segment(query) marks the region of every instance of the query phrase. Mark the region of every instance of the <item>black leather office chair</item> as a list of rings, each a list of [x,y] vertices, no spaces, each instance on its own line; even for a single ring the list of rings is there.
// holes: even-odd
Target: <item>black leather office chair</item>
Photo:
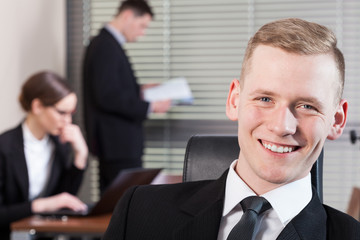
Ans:
[[[217,179],[230,165],[233,160],[237,159],[240,151],[237,136],[235,135],[195,135],[190,138],[187,145],[184,162],[183,177],[183,182],[211,179]],[[311,170],[312,185],[316,188],[321,202],[323,202],[323,186],[322,182],[323,162],[323,150],[318,159],[314,164]]]

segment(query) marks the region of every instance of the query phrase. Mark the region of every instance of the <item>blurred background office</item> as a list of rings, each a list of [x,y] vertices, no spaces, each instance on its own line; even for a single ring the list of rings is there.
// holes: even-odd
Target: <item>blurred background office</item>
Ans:
[[[126,43],[126,48],[140,83],[160,82],[180,76],[188,78],[194,97],[194,104],[190,106],[175,106],[166,114],[152,114],[146,124],[146,141],[145,154],[143,159],[145,167],[164,167],[167,174],[181,174],[186,142],[191,135],[199,133],[236,134],[236,123],[227,120],[225,114],[225,102],[230,81],[240,76],[240,68],[245,46],[250,36],[263,24],[275,19],[287,17],[298,17],[323,24],[331,28],[339,38],[339,45],[345,56],[346,64],[346,79],[344,97],[348,99],[350,104],[348,124],[342,137],[336,141],[328,141],[325,145],[324,170],[324,202],[346,212],[353,186],[360,186],[360,153],[359,144],[352,146],[349,136],[350,129],[360,132],[360,59],[360,2],[356,0],[283,1],[276,0],[149,0],[156,17],[151,23],[146,36],[139,39],[137,44]],[[37,0],[0,1],[0,25],[3,32],[0,47],[0,82],[0,107],[3,113],[0,119],[0,131],[8,128],[18,121],[22,111],[16,102],[22,79],[30,73],[43,68],[57,71],[67,77],[79,96],[81,96],[81,71],[84,47],[89,43],[90,37],[96,35],[100,28],[114,16],[120,0],[63,0],[59,1]],[[92,157],[87,175],[88,185],[84,187],[83,196],[94,200],[98,197],[97,174],[97,161]],[[74,121],[83,125],[81,102]]]
[[[13,126],[20,121],[24,113],[18,103],[18,97],[20,93],[20,88],[24,80],[33,73],[45,69],[52,70],[63,76],[66,76],[66,6],[64,1],[55,1],[37,0],[33,1],[19,0],[6,0],[0,2],[0,28],[2,33],[0,43],[0,108],[2,112],[0,119],[0,131],[2,132],[6,129]]]

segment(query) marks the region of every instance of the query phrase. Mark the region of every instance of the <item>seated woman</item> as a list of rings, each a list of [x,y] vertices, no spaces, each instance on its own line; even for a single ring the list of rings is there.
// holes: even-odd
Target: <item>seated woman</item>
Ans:
[[[80,186],[84,170],[87,164],[88,150],[84,139],[78,126],[71,123],[77,102],[77,98],[75,94],[61,77],[51,72],[41,72],[31,76],[24,84],[19,99],[21,106],[27,113],[25,120],[18,126],[0,135],[0,239],[9,239],[9,223],[34,214],[55,211],[62,208],[69,208],[76,211],[86,210],[86,205],[75,196]]]

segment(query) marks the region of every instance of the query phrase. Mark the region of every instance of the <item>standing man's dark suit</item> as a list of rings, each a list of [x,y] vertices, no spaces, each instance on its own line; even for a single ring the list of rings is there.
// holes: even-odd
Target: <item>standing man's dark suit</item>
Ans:
[[[222,215],[225,187],[227,172],[225,172],[222,177],[214,181],[206,181],[192,182],[174,185],[152,186],[141,186],[130,189],[118,204],[115,210],[104,239],[109,240],[113,239],[122,240],[154,240],[152,239],[161,240],[216,240]],[[313,190],[313,197],[309,204],[294,218],[288,223],[277,239],[280,240],[319,240],[323,239],[334,240],[347,239],[356,240],[360,240],[360,223],[351,217],[328,206],[322,204]]]
[[[140,88],[136,81],[133,71],[124,50],[121,46],[108,30],[102,29],[99,34],[91,42],[87,49],[84,62],[83,77],[84,95],[85,125],[88,144],[90,151],[100,158],[100,168],[103,163],[112,163],[116,164],[121,168],[141,167],[141,157],[143,153],[143,142],[144,140],[142,123],[146,118],[148,111],[149,103],[142,100],[140,94]]]
[[[33,214],[31,210],[31,202],[28,198],[29,194],[29,183],[28,172],[24,150],[22,128],[20,124],[19,126],[0,135],[0,239],[9,239],[9,227],[10,223]],[[63,192],[67,192],[76,195],[81,183],[83,172],[71,164],[70,148],[70,144],[61,144],[57,137],[51,136],[55,147],[53,163],[48,183],[42,197],[51,196]]]
[[[142,89],[152,87],[148,85],[142,87],[138,84],[130,63],[122,45],[126,42],[136,42],[138,37],[143,36],[153,17],[152,9],[145,0],[124,0],[118,8],[118,12],[114,17],[91,42],[87,49],[84,61],[83,72],[84,118],[88,145],[91,152],[99,158],[100,168],[100,188],[102,193],[122,169],[129,168],[142,167],[141,159],[143,152],[144,137],[143,132],[143,122],[149,112],[164,113],[170,108],[171,101],[167,100],[147,102],[143,100]]]
[[[85,117],[87,137],[91,152],[106,160],[119,159],[135,159],[139,160],[142,154],[143,140],[143,135],[142,122],[146,119],[149,103],[142,100],[140,96],[140,88],[136,81],[133,71],[123,48],[111,34],[109,31],[103,28],[98,35],[91,42],[87,49],[84,64],[84,88],[85,110]],[[131,162],[124,162],[123,165],[140,165],[140,162],[135,163]]]

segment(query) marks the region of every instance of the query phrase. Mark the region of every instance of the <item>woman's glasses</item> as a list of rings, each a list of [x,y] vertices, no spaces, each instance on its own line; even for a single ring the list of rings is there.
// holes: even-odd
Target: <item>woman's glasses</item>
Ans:
[[[61,110],[54,106],[51,106],[59,115],[64,117],[67,116],[72,116],[74,115],[76,111],[74,110],[70,112]]]

